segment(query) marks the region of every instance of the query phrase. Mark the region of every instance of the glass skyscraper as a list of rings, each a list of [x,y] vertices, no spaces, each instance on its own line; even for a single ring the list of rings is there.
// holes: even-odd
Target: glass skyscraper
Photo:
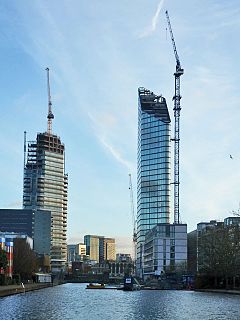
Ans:
[[[169,223],[170,211],[170,118],[165,98],[161,96],[157,96],[152,92],[144,88],[138,88],[139,97],[138,114],[138,156],[137,207],[137,272],[141,273],[143,258],[143,247],[146,233],[159,223]]]

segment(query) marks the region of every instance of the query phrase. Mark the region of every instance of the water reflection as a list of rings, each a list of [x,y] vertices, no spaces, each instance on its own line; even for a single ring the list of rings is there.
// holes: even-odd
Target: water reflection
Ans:
[[[111,319],[118,320],[122,319],[133,320],[150,320],[154,319],[177,320],[196,320],[200,319],[209,320],[239,320],[239,296],[204,293],[177,291],[146,291],[126,292],[114,290],[85,290],[85,284],[67,284],[64,285],[23,294],[2,298],[0,300],[0,318],[3,320],[25,320],[79,319],[94,320]]]

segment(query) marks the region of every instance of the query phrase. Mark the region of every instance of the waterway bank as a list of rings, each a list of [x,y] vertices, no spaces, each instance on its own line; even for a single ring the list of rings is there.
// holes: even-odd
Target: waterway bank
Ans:
[[[235,290],[219,289],[196,289],[193,291],[200,292],[216,293],[230,294],[239,295],[240,295],[240,290]]]
[[[24,288],[21,284],[19,285],[14,285],[0,286],[0,297],[4,297],[16,294],[25,293],[25,292],[37,290],[50,287],[54,286],[51,284],[53,283],[31,283],[29,284],[24,284]]]

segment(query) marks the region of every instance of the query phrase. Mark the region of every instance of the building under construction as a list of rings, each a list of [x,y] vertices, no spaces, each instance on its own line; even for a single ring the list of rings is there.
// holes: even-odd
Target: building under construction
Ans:
[[[30,141],[26,144],[26,135],[25,138],[24,176],[23,193],[23,207],[27,209],[43,209],[51,211],[51,217],[52,221],[51,228],[51,264],[53,272],[64,270],[67,258],[67,246],[66,242],[67,224],[67,205],[68,183],[68,177],[65,171],[65,148],[58,136],[52,134],[52,124],[53,114],[51,108],[51,102],[49,82],[49,71],[47,68],[48,82],[49,105],[48,112],[48,130],[44,133],[38,133],[36,141]]]

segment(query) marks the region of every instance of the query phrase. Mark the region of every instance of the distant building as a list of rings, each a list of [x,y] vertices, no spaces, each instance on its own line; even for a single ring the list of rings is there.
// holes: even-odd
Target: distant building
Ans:
[[[90,256],[90,260],[94,260],[98,263],[103,263],[104,261],[111,260],[115,260],[115,254],[116,256],[115,249],[115,239],[111,238],[106,238],[102,236],[94,235],[85,235],[84,238],[84,243],[86,246],[86,254]]]
[[[76,245],[76,254],[80,256],[86,256],[86,245],[83,243],[79,243],[77,244]]]
[[[132,261],[127,262],[115,262],[111,261],[113,262],[108,262],[109,273],[109,277],[113,278],[117,278],[120,277],[121,279],[123,278],[125,274],[130,274],[132,273],[134,269],[134,265]]]
[[[24,209],[0,209],[0,232],[10,232],[26,234],[33,239],[33,248],[36,253],[50,255],[51,235],[51,212],[46,210]]]
[[[104,238],[104,261],[115,261],[116,259],[115,241],[115,239],[111,238],[110,238]]]
[[[240,217],[238,216],[234,217],[228,217],[224,219],[224,225],[227,226],[239,225],[240,227]]]
[[[67,235],[67,214],[68,176],[65,172],[65,147],[59,136],[52,133],[52,121],[54,117],[51,107],[52,106],[50,93],[49,78],[49,70],[47,67],[49,100],[48,103],[48,113],[47,117],[48,125],[47,132],[42,133],[38,133],[35,141],[28,141],[27,146],[25,143],[26,161],[24,171],[23,204],[24,209],[38,209],[51,211],[51,217],[52,221],[51,228],[51,266],[52,272],[59,272],[65,269],[67,258],[67,245],[66,241]]]
[[[94,260],[98,262],[99,262],[99,236],[93,235],[85,235],[84,238],[84,243],[86,246],[86,254],[89,255],[90,259],[90,260]]]
[[[77,243],[79,244],[71,244],[67,245],[67,261],[69,262],[82,261],[86,259],[86,245],[82,243]]]
[[[138,208],[137,217],[137,275],[142,276],[143,267],[144,243],[146,233],[160,223],[170,223],[170,213],[170,118],[165,98],[161,96],[156,95],[152,92],[144,88],[138,88],[139,97],[138,114],[138,194],[137,202]]]
[[[67,246],[67,261],[70,262],[76,261],[76,245],[74,244],[70,244],[68,245]]]
[[[145,279],[160,275],[166,272],[186,271],[187,267],[187,224],[163,224],[158,224],[153,228],[145,235],[144,252],[144,266],[143,275]]]
[[[134,262],[132,260],[131,254],[119,253],[117,254],[116,255],[116,262],[123,262],[130,263]]]

